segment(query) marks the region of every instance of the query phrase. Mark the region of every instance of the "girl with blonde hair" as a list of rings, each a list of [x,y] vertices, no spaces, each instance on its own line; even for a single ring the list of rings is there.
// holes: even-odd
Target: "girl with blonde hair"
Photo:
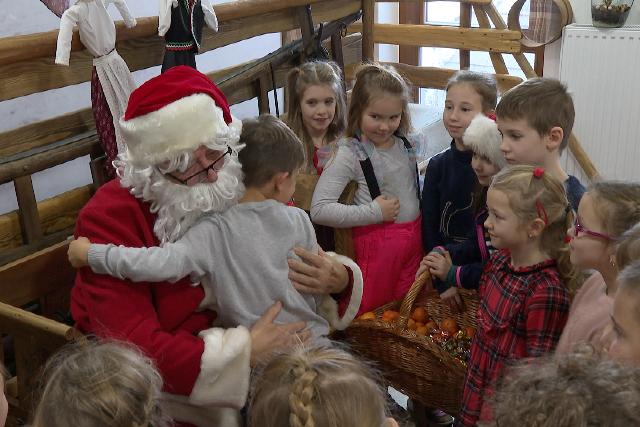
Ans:
[[[45,380],[31,426],[36,427],[168,427],[172,423],[164,415],[159,403],[162,385],[162,379],[151,360],[130,345],[118,342],[102,342],[90,340],[84,340],[65,347],[48,361],[43,376]]]
[[[304,63],[290,71],[287,77],[287,113],[283,120],[302,141],[305,147],[307,164],[303,172],[321,174],[327,161],[335,150],[337,141],[344,131],[345,125],[345,91],[339,66],[333,62],[319,61],[313,61]]]
[[[347,136],[340,141],[337,153],[328,164],[315,189],[312,201],[311,216],[315,223],[336,228],[353,228],[355,260],[363,272],[364,290],[359,313],[366,312],[405,295],[412,284],[422,256],[418,176],[414,145],[406,137],[411,125],[408,108],[409,92],[407,83],[394,68],[378,64],[365,64],[358,69],[349,107]],[[343,204],[338,201],[345,188],[352,181],[356,181],[358,185],[353,204]]]
[[[565,325],[569,310],[569,287],[577,280],[569,259],[568,248],[565,240],[566,230],[573,221],[573,214],[561,182],[542,169],[529,166],[513,166],[498,173],[494,178],[487,194],[488,219],[484,222],[493,246],[497,249],[490,257],[480,280],[479,294],[480,302],[477,314],[477,331],[472,344],[471,355],[465,377],[460,421],[463,426],[473,426],[481,419],[486,419],[487,409],[483,401],[492,394],[493,383],[500,378],[506,365],[514,360],[530,357],[538,357],[553,350]]]
[[[292,351],[275,356],[256,374],[253,384],[252,397],[249,410],[251,427],[279,427],[283,426],[300,427],[382,426],[397,427],[397,423],[386,415],[387,409],[384,391],[371,370],[352,355],[335,347],[318,347],[306,348],[301,345]]]

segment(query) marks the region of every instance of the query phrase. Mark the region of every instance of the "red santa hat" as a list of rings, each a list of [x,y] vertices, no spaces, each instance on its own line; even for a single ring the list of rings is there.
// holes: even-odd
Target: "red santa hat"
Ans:
[[[506,165],[506,161],[504,155],[500,149],[502,138],[496,124],[495,119],[482,114],[477,114],[466,129],[463,135],[463,144],[468,147],[475,153],[486,158],[497,167],[502,168]]]
[[[184,152],[192,151],[203,145],[211,146],[227,144],[233,145],[238,142],[241,129],[241,121],[232,117],[227,100],[218,87],[205,75],[190,67],[184,66],[176,66],[162,74],[149,80],[131,93],[125,114],[120,120],[121,131],[128,151],[130,162],[140,165],[153,165]]]

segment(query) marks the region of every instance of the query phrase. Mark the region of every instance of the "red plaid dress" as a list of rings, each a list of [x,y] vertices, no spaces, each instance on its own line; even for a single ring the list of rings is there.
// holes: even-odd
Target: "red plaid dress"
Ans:
[[[492,254],[485,268],[480,283],[479,293],[481,302],[477,314],[477,332],[471,348],[471,356],[465,377],[462,407],[458,424],[472,427],[482,415],[484,421],[488,408],[483,408],[483,400],[491,394],[493,385],[509,361],[522,358],[540,356],[551,351],[557,343],[568,317],[570,303],[567,290],[561,279],[554,260],[547,260],[535,265],[517,269],[510,266],[510,255],[508,251],[502,250]]]

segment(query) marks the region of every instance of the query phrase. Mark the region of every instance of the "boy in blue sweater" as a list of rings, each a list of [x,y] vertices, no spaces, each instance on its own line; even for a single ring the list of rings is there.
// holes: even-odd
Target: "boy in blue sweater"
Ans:
[[[501,149],[508,164],[525,164],[542,167],[564,183],[567,197],[575,212],[585,189],[576,177],[567,174],[561,166],[560,159],[563,150],[567,147],[575,116],[573,101],[565,85],[556,79],[546,78],[532,78],[506,92],[502,97],[496,109],[497,125],[502,137]]]

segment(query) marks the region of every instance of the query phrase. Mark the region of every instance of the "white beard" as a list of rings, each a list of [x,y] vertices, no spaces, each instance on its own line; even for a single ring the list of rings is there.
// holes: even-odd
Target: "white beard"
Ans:
[[[222,212],[236,204],[238,200],[244,194],[243,176],[240,164],[236,155],[229,156],[224,166],[218,173],[218,180],[213,183],[202,183],[191,186],[176,184],[170,181],[155,167],[147,167],[141,168],[132,166],[120,155],[121,160],[114,161],[122,186],[130,189],[130,193],[134,196],[150,203],[152,213],[157,213],[157,218],[154,225],[154,233],[159,240],[161,245],[178,240],[204,213]]]

